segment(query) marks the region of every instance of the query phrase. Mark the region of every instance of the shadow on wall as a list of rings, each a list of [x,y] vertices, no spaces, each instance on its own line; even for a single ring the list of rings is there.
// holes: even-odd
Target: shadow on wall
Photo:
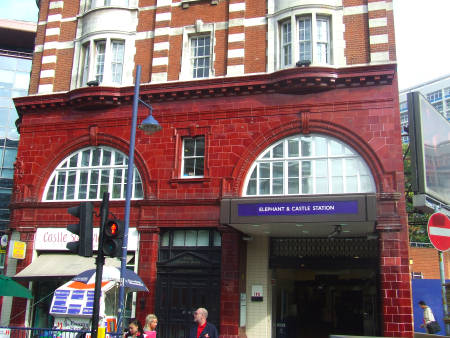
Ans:
[[[430,337],[438,335],[445,336],[445,326],[443,320],[444,315],[443,311],[440,280],[436,279],[412,279],[413,308],[414,320],[414,332],[421,333],[426,333],[425,328],[421,328],[420,326],[423,322],[423,310],[419,307],[418,302],[422,299],[431,308],[436,319],[439,323],[441,327],[441,331],[433,335],[417,335],[417,337]]]

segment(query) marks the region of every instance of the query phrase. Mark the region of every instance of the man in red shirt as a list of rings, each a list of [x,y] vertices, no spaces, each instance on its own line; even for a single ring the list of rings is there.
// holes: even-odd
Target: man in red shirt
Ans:
[[[212,324],[207,322],[208,312],[205,308],[198,308],[194,313],[194,321],[197,325],[193,326],[190,330],[189,334],[189,338],[218,338],[218,333],[216,327]]]

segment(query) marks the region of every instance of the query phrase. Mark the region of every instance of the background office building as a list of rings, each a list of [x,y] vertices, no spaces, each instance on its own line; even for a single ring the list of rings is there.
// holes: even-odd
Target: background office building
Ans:
[[[275,337],[287,329],[301,336],[327,337],[331,333],[409,337],[413,335],[410,279],[393,17],[391,1],[207,0],[41,1],[29,96],[13,100],[20,116],[20,140],[16,170],[12,228],[16,236],[27,243],[26,258],[18,263],[16,273],[23,281],[33,281],[34,295],[49,293],[59,277],[61,284],[75,272],[68,268],[73,257],[63,250],[65,228],[72,220],[66,209],[83,201],[93,201],[97,209],[104,191],[111,192],[110,212],[123,218],[126,169],[136,65],[142,65],[140,98],[153,106],[153,114],[164,129],[150,136],[137,132],[130,225],[137,237],[130,262],[149,287],[151,292],[138,294],[131,313],[142,321],[147,313],[156,313],[159,319],[159,337],[183,337],[192,322],[192,310],[201,305],[209,310],[209,321],[217,325],[221,337]],[[33,326],[33,308],[15,319],[12,324]],[[39,269],[57,253],[59,271]],[[13,300],[16,312],[27,306],[21,299]],[[147,115],[147,108],[139,106],[139,122]]]
[[[16,158],[19,136],[15,123],[18,117],[12,98],[15,97],[26,96],[28,91],[34,43],[34,39],[36,32],[36,24],[28,22],[0,19],[0,237],[8,234],[10,213],[9,206],[13,185],[14,163]],[[5,247],[0,247],[0,274],[3,273],[5,258]]]

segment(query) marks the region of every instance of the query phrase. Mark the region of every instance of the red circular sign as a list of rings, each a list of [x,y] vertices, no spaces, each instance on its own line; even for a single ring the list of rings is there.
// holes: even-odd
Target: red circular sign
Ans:
[[[440,251],[446,251],[450,249],[450,220],[445,214],[437,212],[431,215],[428,221],[428,235],[431,242],[436,249]]]

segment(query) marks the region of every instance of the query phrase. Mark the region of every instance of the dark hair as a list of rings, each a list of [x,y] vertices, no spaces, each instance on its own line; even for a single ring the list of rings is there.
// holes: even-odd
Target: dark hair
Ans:
[[[419,305],[423,305],[426,306],[426,303],[422,300],[418,302]]]
[[[138,329],[139,335],[143,337],[144,333],[142,325],[139,321],[140,320],[134,319],[128,325],[132,324],[136,326]],[[126,337],[128,337],[132,336],[132,335],[127,329]]]

